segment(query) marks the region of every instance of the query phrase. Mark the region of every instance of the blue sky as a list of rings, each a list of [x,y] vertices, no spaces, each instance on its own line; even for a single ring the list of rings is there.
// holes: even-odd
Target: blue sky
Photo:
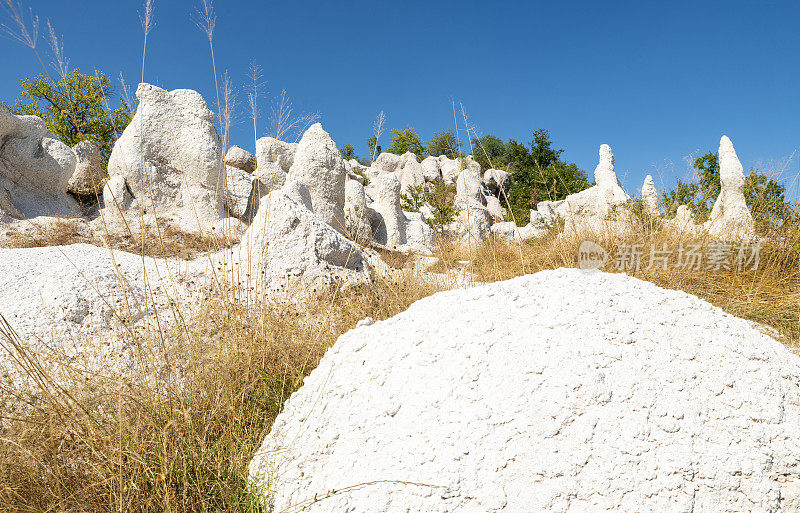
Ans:
[[[772,174],[779,171],[778,161],[800,151],[800,29],[800,2],[738,1],[524,2],[344,1],[266,2],[247,0],[216,0],[215,46],[218,71],[229,70],[242,108],[231,142],[252,149],[252,127],[246,109],[246,72],[253,57],[263,67],[267,93],[273,96],[286,88],[297,110],[320,112],[323,125],[340,146],[351,142],[363,155],[376,113],[385,110],[389,127],[413,126],[424,138],[454,125],[451,99],[462,102],[478,132],[527,142],[536,128],[548,128],[555,144],[592,177],[600,143],[613,147],[619,176],[629,193],[637,193],[645,174],[652,172],[659,190],[690,174],[684,157],[716,149],[721,134],[730,136],[746,169],[757,167]],[[138,15],[142,2],[123,0],[31,0],[24,4],[54,24],[73,66],[86,72],[96,68],[115,77],[122,71],[134,90],[140,76],[142,35]],[[212,105],[215,91],[207,41],[191,19],[196,0],[155,0],[155,26],[149,37],[145,80],[169,89],[188,88],[199,90]],[[11,102],[19,93],[18,79],[42,72],[30,49],[0,38],[0,100]],[[796,198],[800,155],[795,155],[781,177]],[[268,110],[263,108],[258,135],[266,135]]]

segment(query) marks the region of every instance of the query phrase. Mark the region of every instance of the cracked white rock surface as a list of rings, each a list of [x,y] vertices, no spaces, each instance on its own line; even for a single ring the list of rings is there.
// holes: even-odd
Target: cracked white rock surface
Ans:
[[[559,269],[483,286],[440,293],[420,301],[392,319],[357,328],[341,336],[288,402],[249,467],[252,484],[272,489],[272,505],[275,511],[317,496],[304,511],[435,512],[583,512],[587,511],[746,512],[800,511],[800,360],[776,341],[696,297],[622,275]]]

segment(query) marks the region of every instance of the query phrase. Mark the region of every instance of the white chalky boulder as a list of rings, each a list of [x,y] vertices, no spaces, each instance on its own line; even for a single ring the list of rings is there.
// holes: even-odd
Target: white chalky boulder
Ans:
[[[381,153],[372,164],[372,167],[380,173],[392,173],[398,170],[401,165],[401,156],[391,153]]]
[[[257,167],[261,167],[267,164],[276,164],[287,173],[294,161],[294,156],[299,143],[290,143],[282,141],[272,137],[264,137],[256,140],[256,151]]]
[[[406,243],[406,219],[401,207],[400,193],[401,189],[400,182],[395,173],[385,173],[380,176],[376,185],[377,193],[371,206],[380,216],[380,222],[374,233],[374,240],[380,244],[396,249]]]
[[[439,160],[437,157],[429,156],[424,159],[421,163],[423,168],[424,178],[426,182],[432,182],[436,180],[441,178],[441,172],[439,166]]]
[[[509,185],[509,178],[510,174],[506,170],[488,169],[484,174],[484,181],[494,196],[502,197],[507,192]]]
[[[321,123],[316,123],[307,130],[302,137],[297,147],[291,167],[287,176],[288,181],[297,180],[307,185],[311,195],[315,214],[342,234],[345,230],[344,206],[346,170],[339,151],[327,132],[322,127]]]
[[[692,235],[698,233],[698,227],[695,222],[693,214],[687,205],[680,205],[677,209],[676,216],[665,223],[667,227],[679,233],[683,233]]]
[[[351,240],[360,241],[370,240],[372,236],[371,226],[369,222],[370,213],[367,206],[366,197],[363,185],[359,181],[348,179],[345,184],[345,213],[346,227],[348,236]]]
[[[28,219],[40,216],[75,216],[81,211],[77,202],[67,194],[68,185],[76,166],[76,157],[73,151],[46,128],[45,122],[41,118],[34,116],[16,116],[4,105],[0,104],[0,210],[8,217]]]
[[[87,140],[76,144],[72,149],[76,156],[76,165],[75,170],[68,184],[68,192],[83,196],[94,196],[101,193],[108,176],[107,170],[101,153],[96,143]]]
[[[599,162],[595,172],[595,179],[596,185],[574,194],[569,195],[561,205],[555,211],[563,217],[586,217],[605,218],[613,206],[628,202],[630,198],[623,189],[616,176],[614,168],[614,158],[611,148],[606,144],[602,144],[599,151]]]
[[[224,191],[225,207],[228,213],[232,216],[245,222],[249,222],[249,219],[257,209],[257,202],[260,199],[253,194],[254,185],[255,181],[253,176],[245,170],[230,166],[226,166],[226,190]]]
[[[234,145],[227,152],[224,159],[224,163],[229,166],[251,173],[254,171],[253,158],[252,154],[238,146]]]
[[[406,220],[406,225],[405,229],[406,235],[406,247],[408,250],[420,253],[431,254],[435,246],[436,237],[433,229],[425,220],[423,214],[416,212],[404,212]]]
[[[408,152],[401,156],[400,165],[397,171],[401,184],[401,193],[406,194],[410,186],[418,187],[425,184],[425,170],[418,160],[414,153]]]
[[[483,286],[434,294],[387,321],[363,324],[340,337],[284,407],[250,464],[250,482],[278,512],[300,504],[309,512],[627,512],[797,512],[800,505],[800,359],[775,340],[755,330],[748,321],[734,317],[693,296],[619,274],[559,269]]]
[[[224,172],[222,160],[220,140],[214,125],[212,113],[199,93],[186,89],[169,91],[144,83],[139,85],[136,95],[139,100],[137,112],[115,145],[108,164],[109,175],[122,177],[146,214],[155,214],[161,219],[169,220],[184,231],[195,232],[205,231],[225,217],[223,206]]]
[[[644,180],[641,192],[641,197],[645,207],[650,214],[655,215],[659,215],[658,202],[658,194],[655,187],[652,176],[648,174]]]
[[[744,193],[745,177],[742,166],[729,138],[723,135],[720,141],[719,150],[719,160],[721,189],[720,194],[713,207],[709,219],[704,225],[705,230],[714,238],[727,239],[752,239],[755,235],[754,221],[745,199]]]
[[[362,282],[368,280],[370,269],[358,247],[325,222],[311,210],[313,198],[305,184],[293,180],[281,189],[272,192],[261,200],[258,211],[249,227],[242,237],[241,244],[233,249],[234,273],[242,287],[259,295],[266,292],[297,287],[308,290],[333,283],[338,280],[349,282]]]
[[[446,184],[453,184],[463,169],[461,162],[459,158],[451,159],[443,155],[438,157],[438,162],[443,180]]]

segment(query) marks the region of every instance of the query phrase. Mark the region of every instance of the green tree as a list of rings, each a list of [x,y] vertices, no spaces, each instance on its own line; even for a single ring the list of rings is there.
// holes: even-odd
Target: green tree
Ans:
[[[455,134],[452,130],[449,129],[444,131],[436,133],[432,136],[425,149],[426,155],[437,157],[441,155],[445,155],[449,158],[454,158],[459,155],[461,143],[460,145]]]
[[[404,129],[392,129],[394,136],[392,137],[391,144],[387,151],[399,155],[409,152],[415,153],[419,159],[424,155],[424,148],[420,138],[413,128],[407,127]]]
[[[533,132],[533,139],[530,144],[530,149],[512,139],[506,144],[506,156],[510,172],[507,203],[518,225],[526,224],[530,218],[530,210],[535,208],[539,201],[564,199],[568,195],[585,189],[591,185],[587,178],[586,173],[578,168],[576,164],[566,162],[561,159],[562,149],[553,149],[548,130],[540,129]]]
[[[46,75],[39,75],[32,79],[24,79],[20,81],[22,92],[14,107],[14,113],[20,115],[34,115],[44,119],[48,129],[65,143],[71,146],[85,140],[90,140],[96,143],[105,159],[109,158],[114,142],[131,120],[133,113],[125,101],[120,98],[120,107],[107,109],[113,94],[110,79],[100,72],[97,76],[81,74],[77,68],[55,83]]]
[[[472,140],[473,154],[476,161],[481,165],[482,169],[505,169],[508,165],[507,153],[508,149],[503,141],[498,137],[491,135],[487,135],[481,138],[476,138]]]
[[[340,153],[343,159],[346,160],[354,159],[358,160],[361,158],[355,154],[355,149],[352,144],[347,144],[340,149]]]

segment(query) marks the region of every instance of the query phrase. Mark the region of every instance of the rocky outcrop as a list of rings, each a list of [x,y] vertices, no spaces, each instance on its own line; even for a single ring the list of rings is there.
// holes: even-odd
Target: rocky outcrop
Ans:
[[[68,184],[68,192],[80,196],[96,196],[102,193],[103,188],[108,178],[107,170],[101,152],[95,143],[91,141],[82,141],[73,147],[72,149],[76,156],[76,165],[75,170]]]
[[[441,172],[439,166],[439,161],[437,157],[429,156],[422,160],[421,164],[423,168],[424,178],[426,182],[433,182],[436,180],[441,179]]]
[[[508,192],[509,182],[509,174],[506,170],[489,169],[484,174],[484,181],[491,192],[491,193],[499,198]]]
[[[254,157],[252,154],[238,146],[234,145],[228,151],[225,156],[224,161],[225,165],[251,173],[255,170],[254,163]]]
[[[723,135],[720,141],[719,150],[719,159],[721,190],[719,196],[714,204],[708,221],[704,224],[704,228],[711,237],[722,239],[749,240],[755,237],[755,230],[753,218],[746,202],[744,194],[745,178],[743,168],[729,138]]]
[[[232,166],[226,166],[226,188],[224,192],[224,205],[228,214],[248,224],[258,207],[258,202],[260,198],[254,195],[254,177],[246,171]]]
[[[374,240],[378,243],[393,249],[397,249],[406,244],[406,219],[401,207],[401,200],[400,196],[401,188],[400,181],[394,173],[385,173],[380,176],[377,186],[377,194],[370,206],[380,215],[380,221],[374,232]]]
[[[498,283],[439,293],[414,303],[408,310],[385,321],[364,324],[341,336],[286,404],[250,464],[250,484],[276,512],[301,503],[309,513],[337,511],[515,512],[656,511],[706,513],[749,511],[796,511],[800,503],[800,360],[777,341],[755,330],[750,322],[736,318],[689,294],[659,287],[623,274],[557,269]]]
[[[425,170],[418,160],[414,153],[408,152],[401,156],[399,166],[396,171],[401,184],[401,193],[406,194],[409,187],[419,187],[425,183]]]
[[[602,144],[599,151],[599,162],[595,172],[595,185],[577,193],[569,195],[565,200],[552,204],[557,215],[565,220],[565,231],[573,233],[592,232],[622,232],[628,229],[630,224],[630,212],[622,209],[615,212],[614,209],[632,200],[623,189],[616,175],[614,167],[614,157],[611,149],[608,145]]]
[[[652,215],[659,215],[658,200],[658,194],[655,187],[652,176],[648,174],[644,180],[641,192],[641,197],[645,210]]]
[[[109,176],[122,177],[144,213],[171,222],[184,231],[197,232],[207,230],[225,217],[223,206],[224,173],[219,137],[213,123],[213,115],[200,94],[192,90],[184,89],[169,91],[144,83],[137,88],[138,107],[136,114],[115,145],[108,166]]]
[[[294,156],[299,144],[284,142],[272,137],[264,137],[256,140],[256,151],[257,167],[260,168],[268,164],[277,164],[279,168],[288,173],[294,161]]]
[[[697,225],[695,223],[694,217],[687,205],[680,205],[677,210],[676,216],[666,222],[666,227],[679,233],[693,235],[697,233],[698,229]]]
[[[35,116],[17,116],[0,103],[0,212],[5,212],[0,217],[28,219],[40,216],[73,216],[79,214],[80,210],[77,202],[67,194],[68,185],[76,166],[76,156],[70,148],[61,142],[47,129],[44,120]]]
[[[313,200],[310,190],[301,182],[294,181],[262,198],[259,209],[250,226],[244,234],[240,246],[234,249],[234,274],[243,288],[258,295],[269,291],[293,289],[313,290],[318,287],[330,285],[337,281],[354,282],[364,282],[370,278],[370,269],[362,253],[357,246],[335,230],[309,209]]]
[[[357,180],[347,179],[345,186],[345,204],[344,209],[345,213],[346,227],[348,238],[355,241],[366,242],[372,240],[372,231],[370,221],[370,210],[367,206],[366,195],[363,185]]]
[[[344,208],[346,169],[338,149],[328,134],[319,123],[315,123],[305,132],[297,147],[292,164],[287,176],[287,180],[296,180],[305,184],[309,189],[313,203],[314,213],[331,226],[341,233],[345,233],[345,223]]]

